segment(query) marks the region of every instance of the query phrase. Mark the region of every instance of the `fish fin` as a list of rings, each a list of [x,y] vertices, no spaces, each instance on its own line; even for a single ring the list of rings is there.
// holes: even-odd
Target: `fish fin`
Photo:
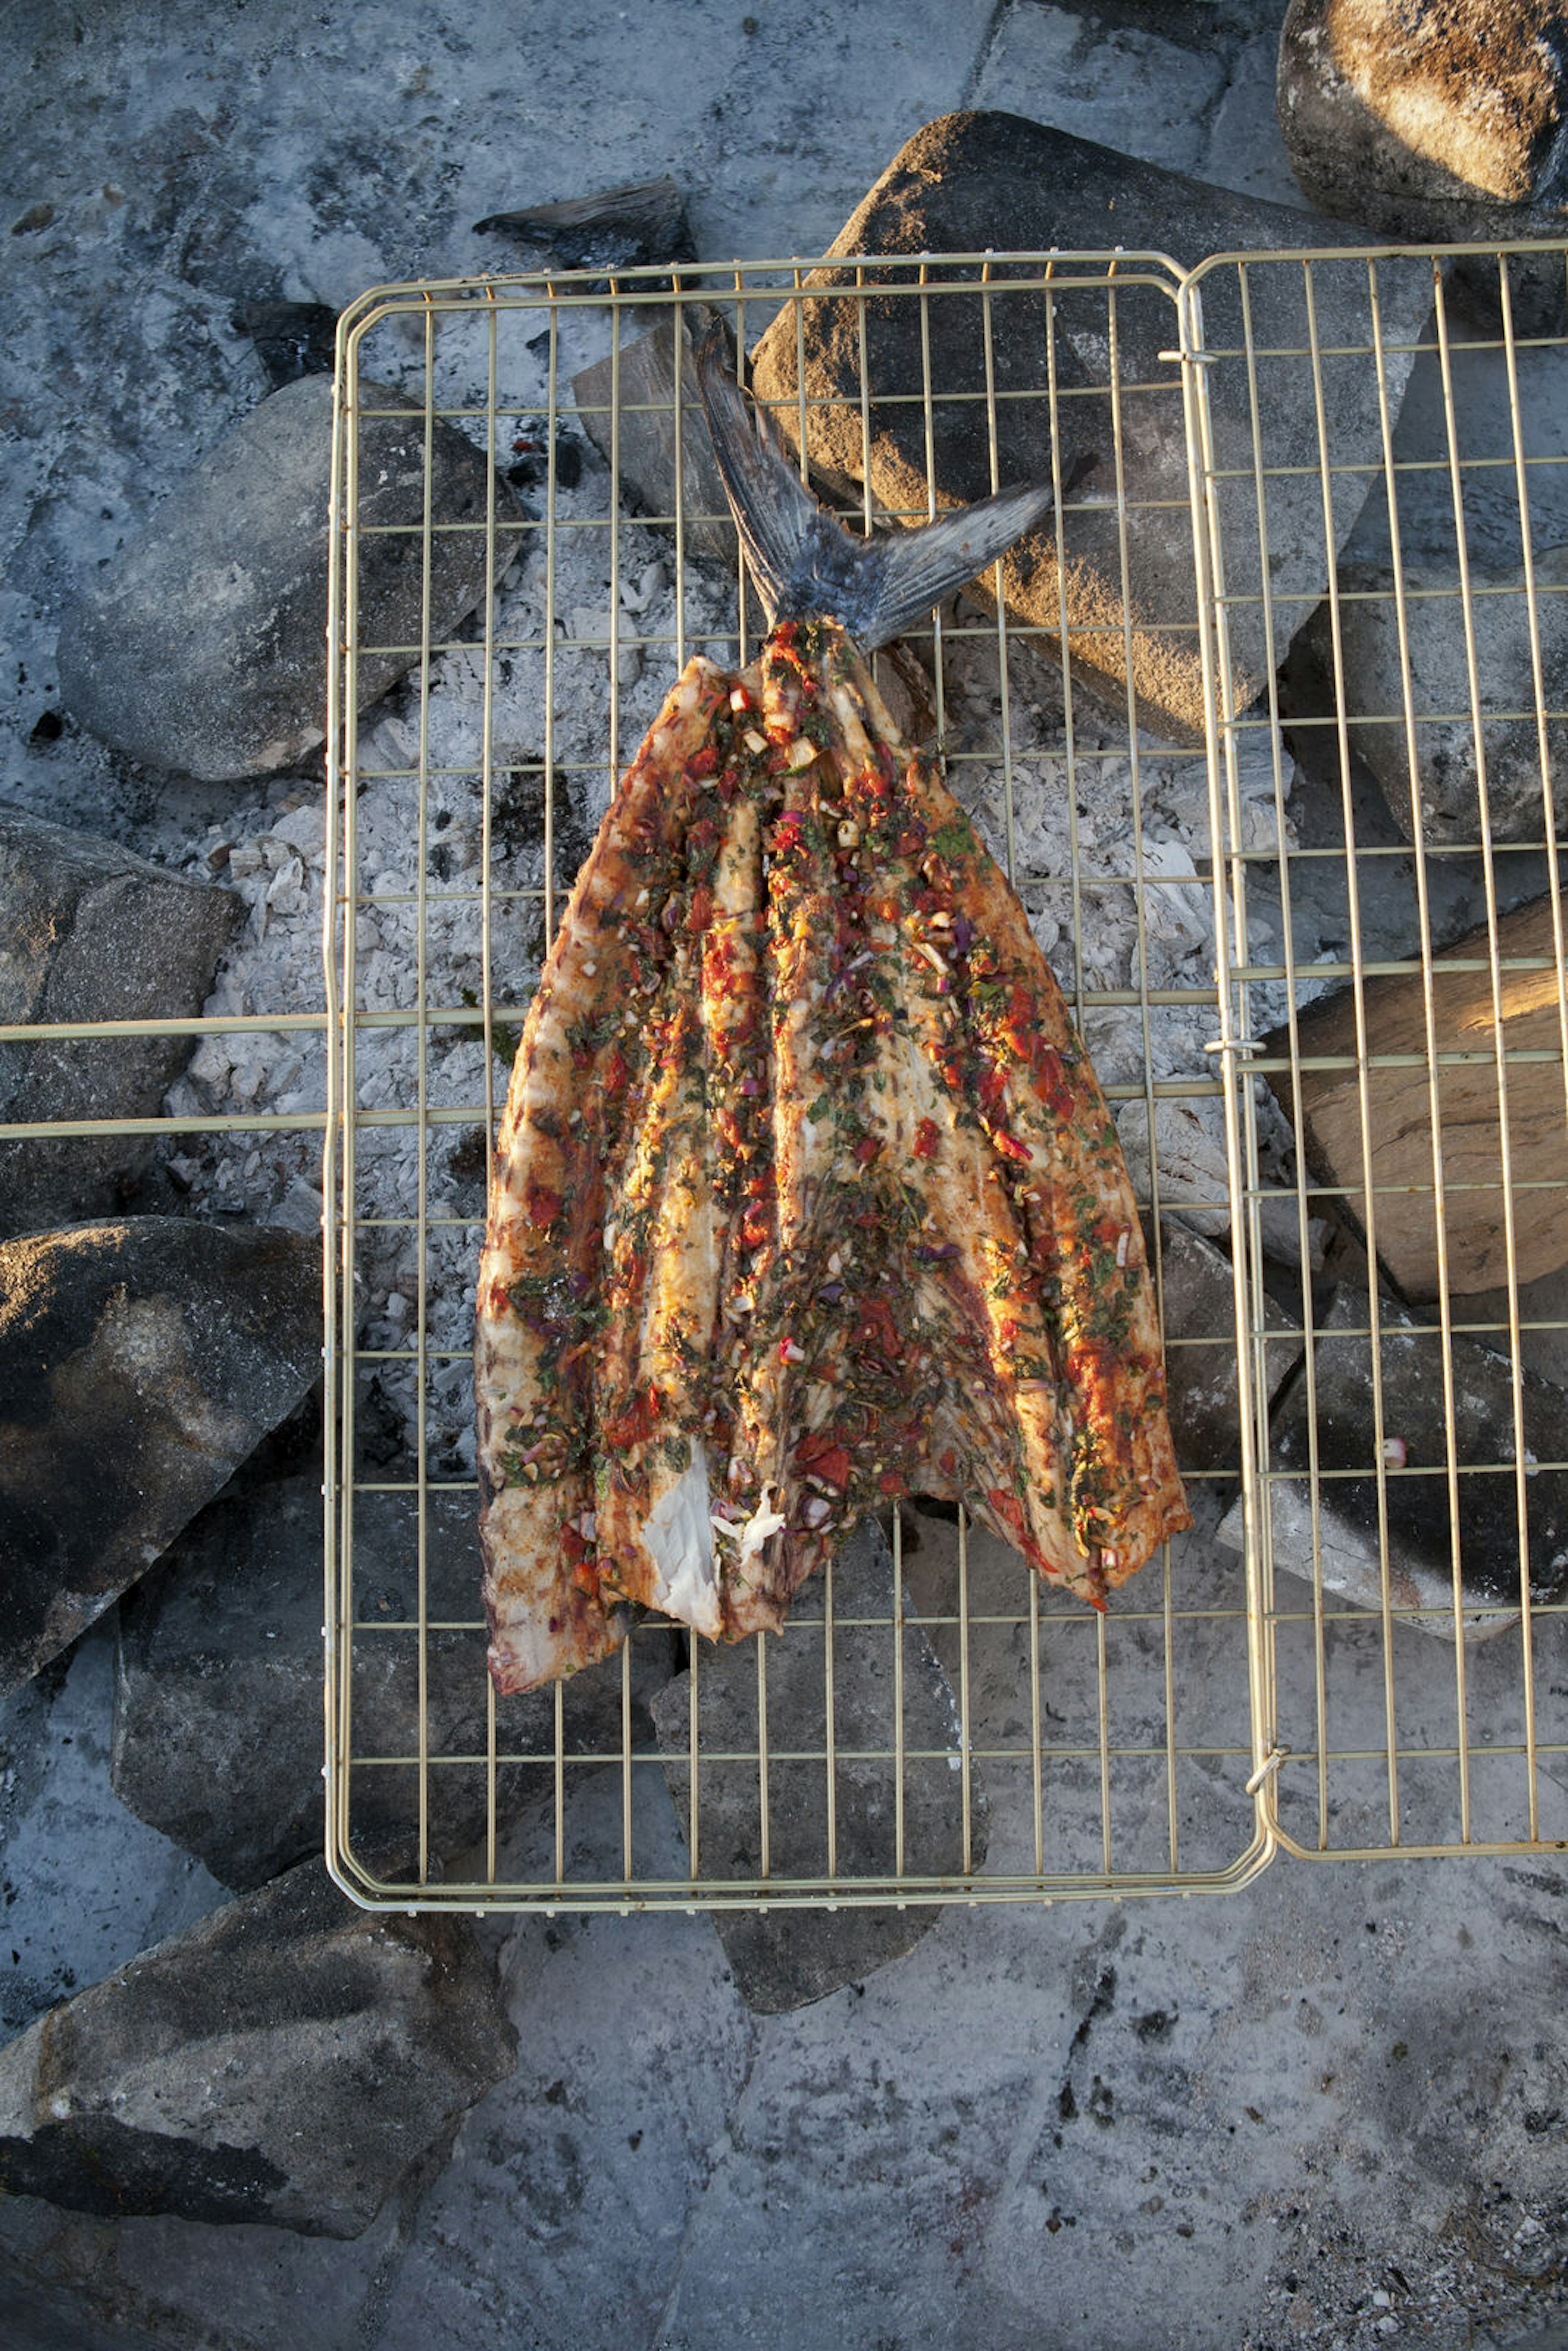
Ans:
[[[971,580],[1050,513],[1054,498],[1051,485],[1005,490],[918,527],[861,538],[847,531],[816,499],[786,454],[777,427],[763,411],[753,426],[737,383],[727,369],[722,331],[715,328],[696,353],[698,380],[716,455],[742,545],[772,623],[784,619],[834,617],[865,653],[896,638],[952,591]]]

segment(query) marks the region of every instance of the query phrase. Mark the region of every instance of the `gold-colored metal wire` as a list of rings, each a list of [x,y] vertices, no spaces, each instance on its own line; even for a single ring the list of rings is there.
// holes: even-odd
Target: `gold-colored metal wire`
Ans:
[[[1398,490],[1413,462],[1400,455],[1390,368],[1412,348],[1386,328],[1390,273],[1431,273],[1435,324],[1419,339],[1446,373],[1469,362],[1446,312],[1441,256],[1346,250],[1217,256],[1192,273],[1155,254],[947,256],[382,287],[354,304],[340,324],[332,514],[326,1125],[328,1861],[353,1897],[372,1906],[545,1909],[831,1906],[1222,1891],[1247,1883],[1280,1849],[1301,1855],[1530,1851],[1568,1840],[1563,1603],[1531,1597],[1525,1557],[1528,1428],[1517,1371],[1511,1426],[1487,1465],[1467,1460],[1450,1369],[1455,1340],[1480,1332],[1515,1362],[1531,1318],[1468,1313],[1445,1279],[1427,1315],[1444,1353],[1448,1457],[1440,1466],[1454,1526],[1449,1635],[1478,1610],[1460,1581],[1459,1489],[1479,1466],[1514,1477],[1520,1550],[1518,1624],[1486,1648],[1442,1641],[1414,1623],[1390,1573],[1393,1506],[1373,1281],[1366,1475],[1376,1480],[1379,1604],[1349,1604],[1328,1581],[1318,1535],[1337,1474],[1319,1461],[1315,1369],[1322,1337],[1309,1280],[1292,1311],[1269,1305],[1265,1232],[1283,1212],[1310,1260],[1319,1218],[1354,1194],[1375,1263],[1377,1053],[1364,1013],[1374,978],[1406,973],[1426,982],[1428,1061],[1439,1052],[1431,999],[1433,849],[1358,840],[1357,729],[1402,727],[1414,774],[1426,712],[1410,684]],[[709,637],[692,596],[691,512],[674,402],[673,513],[638,517],[625,507],[627,350],[697,300],[727,310],[743,350],[778,313],[797,353],[794,419],[804,452],[821,403],[806,387],[805,308],[823,267],[859,317],[860,521],[881,520],[874,500],[868,302],[915,306],[920,376],[874,397],[920,416],[935,512],[935,421],[968,400],[981,411],[994,485],[1009,401],[1028,399],[1056,448],[1091,399],[1109,418],[1107,462],[1087,501],[1114,518],[1122,665],[1119,709],[1087,693],[1063,578],[1051,627],[970,609],[936,618],[923,652],[948,770],[999,776],[1001,849],[1027,904],[1049,884],[1070,909],[1055,958],[1077,1018],[1130,1014],[1139,1071],[1106,1088],[1114,1103],[1141,1103],[1151,1140],[1145,1209],[1163,1298],[1166,1225],[1176,1206],[1235,1240],[1222,1296],[1169,1350],[1235,1374],[1234,1449],[1191,1478],[1200,1534],[1149,1566],[1099,1618],[1048,1589],[961,1516],[955,1527],[904,1510],[892,1525],[885,1605],[846,1606],[842,1579],[824,1577],[821,1609],[748,1653],[750,1731],[729,1744],[711,1735],[720,1661],[694,1639],[679,1731],[655,1737],[640,1679],[642,1627],[610,1667],[610,1701],[590,1708],[577,1684],[497,1703],[485,1673],[472,1479],[447,1474],[431,1458],[430,1381],[464,1351],[432,1340],[431,1247],[463,1232],[474,1261],[483,1231],[471,1214],[432,1213],[433,1139],[476,1130],[487,1184],[505,1063],[486,1054],[470,1099],[437,1099],[430,1056],[455,1036],[516,1029],[526,1006],[502,992],[517,926],[534,906],[552,935],[563,795],[591,779],[602,799],[636,735],[625,736],[623,665],[632,653],[667,680]],[[356,477],[382,351],[423,353],[423,507],[417,532],[425,589],[415,660],[418,751],[404,770],[361,761],[358,579],[371,537]],[[1278,667],[1302,616],[1299,590],[1282,613],[1270,541],[1270,486],[1304,477],[1317,490],[1333,695],[1317,724],[1331,747],[1342,838],[1296,842]],[[1314,983],[1346,984],[1357,1008],[1364,1164],[1340,1185],[1280,1185],[1265,1150],[1260,1078],[1272,1076],[1301,1127],[1299,1014]],[[1336,504],[1349,474],[1384,486],[1393,533],[1406,691],[1399,709],[1349,706]],[[497,461],[525,424],[543,444],[542,513],[507,523],[543,594],[535,638],[508,635],[495,482],[482,523],[453,526],[432,505],[434,433],[454,423]],[[1151,956],[1150,912],[1171,878],[1148,855],[1145,768],[1184,757],[1201,765],[1207,836],[1195,857],[1213,900],[1207,977],[1159,978]],[[408,789],[416,951],[405,1009],[363,1002],[355,917],[367,902],[355,808],[368,782]],[[465,651],[482,664],[478,882],[435,891],[430,867],[433,794],[453,770],[434,759],[429,730],[433,665]],[[543,862],[538,888],[495,885],[495,799],[505,764],[492,732],[500,665],[536,659]],[[1135,568],[1127,455],[1155,420],[1182,456],[1175,496],[1191,539],[1191,579],[1167,611],[1150,609]],[[1202,745],[1185,753],[1150,745],[1132,684],[1136,623],[1197,652],[1205,716]],[[390,1229],[415,1250],[414,1331],[405,1350],[360,1344],[362,1257]],[[416,1474],[378,1477],[358,1426],[365,1378],[396,1358],[415,1384]],[[1164,1186],[1155,1140],[1163,1105],[1198,1105],[1222,1122],[1225,1178],[1208,1197]],[[440,642],[433,632],[431,565],[439,534],[484,531],[486,594],[476,633]],[[661,528],[671,538],[675,621],[668,632],[622,628],[624,535]],[[1403,855],[1420,944],[1408,957],[1366,952],[1362,916],[1366,873]],[[1450,484],[1461,550],[1450,590],[1471,718],[1483,742],[1462,496],[1468,469],[1448,402]],[[1276,1467],[1270,1422],[1271,1350],[1303,1354],[1309,1458]],[[602,640],[561,609],[558,569],[569,537],[595,533],[609,597]],[[1345,891],[1346,952],[1303,957],[1296,921],[1317,866],[1333,860]],[[599,674],[607,743],[598,761],[562,757],[561,667]],[[999,387],[994,353],[998,308],[1028,298],[1044,322],[1034,388]],[[1523,529],[1548,886],[1557,887],[1536,552]],[[868,1638],[884,1662],[883,1725],[869,1746],[847,1737],[843,1667]],[[391,1103],[361,1105],[356,1047],[392,1028],[412,1034],[408,1085]],[[1084,951],[1103,891],[1130,900],[1135,944],[1125,984],[1109,985]],[[1361,368],[1375,386],[1376,462],[1337,455],[1333,388]],[[941,381],[932,322],[956,303],[978,321],[983,389]],[[1125,790],[1125,862],[1113,876],[1082,854],[1079,815],[1104,789]],[[1064,793],[1066,871],[1032,873],[1020,859],[1029,795]],[[609,320],[609,413],[590,420],[567,355],[587,319]],[[1494,1061],[1500,1117],[1517,1073],[1501,1027],[1494,843],[1476,843],[1498,1007]],[[1527,447],[1500,247],[1511,474],[1522,516],[1535,469],[1550,461]],[[950,1737],[911,1728],[911,1660],[930,1654],[946,1669],[954,1700]],[[558,444],[590,427],[609,462],[592,511],[563,497]],[[477,1004],[449,986],[429,944],[432,907],[465,924],[479,977]],[[402,1130],[407,1197],[390,1214],[366,1207],[362,1154]],[[1306,1489],[1314,1540],[1304,1576],[1276,1570],[1274,1521],[1291,1494]],[[370,1614],[356,1542],[373,1514],[380,1575],[407,1568],[402,1614]],[[1325,342],[1320,287],[1359,270],[1365,333]],[[469,1835],[443,1873],[432,1832],[433,1807],[449,1785],[475,1794]],[[1253,330],[1264,286],[1299,287],[1301,333],[1267,347]],[[1060,673],[1061,726],[1046,758],[1019,723],[1046,668]],[[1162,317],[1160,369],[1135,382],[1123,367],[1129,319]],[[1235,706],[1231,636],[1260,622],[1261,695]],[[1281,446],[1268,385],[1282,366],[1316,444]],[[820,1658],[817,1722],[779,1712],[780,1678]],[[879,1844],[843,1841],[843,1804],[863,1785],[883,1799]],[[1272,762],[1265,835],[1242,801],[1246,756],[1261,745]],[[1158,1024],[1169,1014],[1207,1031],[1187,1066],[1162,1067]],[[477,403],[437,397],[448,347],[476,354]],[[580,1832],[584,1813],[619,1778],[618,1855]],[[468,1528],[469,1578],[437,1599],[433,1560]],[[760,628],[743,578],[717,632],[754,646]],[[1245,465],[1221,446],[1218,389],[1251,422]],[[544,394],[508,382],[510,355],[543,338]],[[957,705],[981,669],[991,684],[993,721],[977,736]],[[745,1778],[750,1827],[737,1838],[714,1793]],[[951,1834],[932,1865],[926,1822],[936,1773]],[[1434,1078],[1430,1184],[1443,1232],[1443,1151]],[[1274,909],[1279,948],[1259,955],[1249,914]],[[1249,501],[1255,557],[1238,569],[1237,501]],[[803,1803],[818,1816],[809,1865],[796,1862]],[[1205,340],[1205,313],[1239,321],[1234,341]],[[1568,1004],[1558,930],[1556,987],[1568,1070]],[[1239,1549],[1214,1540],[1222,1510],[1240,1527]],[[1268,1051],[1258,1007],[1283,999]],[[1057,486],[1057,537],[1080,502]]]

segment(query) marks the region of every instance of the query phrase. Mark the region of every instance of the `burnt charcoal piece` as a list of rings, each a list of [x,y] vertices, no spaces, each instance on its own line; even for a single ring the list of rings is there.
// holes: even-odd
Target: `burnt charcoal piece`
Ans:
[[[337,313],[325,305],[295,303],[275,299],[245,299],[236,304],[231,317],[235,330],[250,339],[275,390],[311,373],[330,373],[334,364]]]
[[[40,2019],[0,2053],[0,2189],[110,2218],[166,2213],[205,2223],[264,2222],[311,2235],[350,2239],[361,2233],[399,2179],[514,2063],[515,2037],[470,1928],[458,1918],[362,1913],[351,1906],[316,1861],[162,1942]]]
[[[619,462],[618,489],[640,511],[670,528],[676,500],[674,325],[665,318],[647,334],[622,347],[619,356],[620,432],[612,436],[615,374],[611,359],[600,360],[576,376],[572,387],[584,428],[606,462]],[[695,305],[681,320],[681,498],[685,551],[735,569],[737,538],[699,394],[693,353],[714,313]]]
[[[565,271],[585,268],[616,271],[643,265],[687,262],[696,258],[681,190],[668,175],[653,181],[625,185],[588,196],[492,214],[474,224],[475,234],[496,234],[526,246]]]
[[[1394,1606],[1428,1610],[1410,1621],[1451,1640],[1454,1534],[1447,1466],[1443,1337],[1433,1318],[1420,1324],[1392,1300],[1382,1298],[1378,1345],[1390,1590]],[[1323,1583],[1364,1607],[1381,1606],[1379,1489],[1369,1295],[1345,1285],[1317,1322],[1312,1365],[1319,1483],[1316,1519]],[[1518,1488],[1514,1471],[1514,1371],[1506,1357],[1471,1339],[1458,1336],[1450,1345],[1458,1464],[1458,1541],[1465,1639],[1484,1638],[1515,1621],[1520,1601]],[[1550,1466],[1568,1459],[1568,1394],[1527,1370],[1521,1374],[1524,1446],[1531,1468],[1524,1484],[1531,1595],[1536,1603],[1557,1601],[1568,1587],[1568,1473]],[[1303,1377],[1289,1389],[1274,1415],[1270,1449],[1275,1473],[1270,1508],[1275,1566],[1310,1579],[1313,1572],[1308,1382]],[[1229,1520],[1221,1539],[1240,1534]]]
[[[1167,1410],[1178,1463],[1183,1470],[1239,1474],[1240,1431],[1232,1265],[1216,1245],[1172,1218],[1161,1225],[1160,1273],[1166,1349]],[[1271,1396],[1301,1355],[1299,1337],[1281,1337],[1266,1343],[1267,1382]],[[1272,1300],[1264,1300],[1265,1319],[1269,1331],[1283,1331],[1288,1320]]]

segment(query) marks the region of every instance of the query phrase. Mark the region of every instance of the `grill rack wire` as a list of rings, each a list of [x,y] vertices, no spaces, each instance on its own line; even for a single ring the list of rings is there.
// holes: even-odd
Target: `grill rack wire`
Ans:
[[[1542,1852],[1568,1843],[1563,1604],[1531,1598],[1523,1558],[1528,1458],[1520,1385],[1510,1443],[1469,1461],[1448,1395],[1450,1497],[1459,1476],[1488,1469],[1514,1480],[1520,1521],[1519,1622],[1481,1648],[1417,1629],[1389,1574],[1385,1447],[1373,1282],[1372,1422],[1364,1472],[1376,1479],[1383,1563],[1381,1606],[1351,1606],[1323,1579],[1319,1506],[1335,1472],[1306,1474],[1313,1525],[1311,1573],[1276,1573],[1270,1529],[1287,1477],[1270,1451],[1270,1349],[1303,1350],[1309,1426],[1314,1416],[1314,1286],[1304,1281],[1292,1312],[1267,1260],[1291,1221],[1310,1259],[1320,1219],[1354,1196],[1374,1257],[1377,1216],[1370,1156],[1358,1186],[1316,1182],[1272,1156],[1261,1078],[1298,1091],[1298,1011],[1325,980],[1351,989],[1359,1022],[1370,977],[1406,972],[1429,987],[1444,897],[1430,878],[1455,852],[1365,832],[1359,726],[1396,724],[1414,757],[1431,715],[1411,690],[1406,594],[1448,596],[1466,648],[1469,719],[1485,745],[1464,499],[1506,472],[1516,500],[1543,787],[1539,886],[1556,890],[1549,708],[1531,497],[1548,508],[1568,457],[1535,447],[1519,387],[1563,339],[1514,331],[1507,256],[1541,247],[1386,248],[1218,256],[1186,273],[1159,255],[1051,253],[695,266],[595,282],[584,272],[374,288],[340,323],[331,545],[325,1123],[327,1857],[339,1883],[369,1907],[542,1909],[787,1907],[1225,1891],[1247,1884],[1281,1850],[1302,1856]],[[1106,1083],[1114,1106],[1140,1103],[1153,1144],[1141,1189],[1162,1290],[1170,1206],[1229,1230],[1232,1256],[1223,1300],[1168,1351],[1235,1370],[1234,1452],[1188,1479],[1199,1520],[1113,1601],[1107,1619],[1048,1590],[961,1514],[955,1525],[909,1512],[890,1525],[891,1564],[845,1607],[831,1571],[777,1643],[751,1643],[727,1670],[721,1738],[709,1734],[714,1654],[691,1644],[685,1736],[655,1737],[639,1678],[643,1644],[668,1639],[655,1625],[580,1685],[498,1702],[484,1672],[472,1478],[434,1462],[435,1381],[467,1346],[443,1317],[438,1268],[477,1257],[483,1201],[454,1207],[437,1163],[451,1131],[479,1131],[486,1180],[528,960],[512,937],[533,908],[532,964],[553,932],[576,794],[602,802],[644,725],[628,706],[627,675],[645,670],[659,695],[699,644],[757,643],[743,572],[706,602],[690,556],[678,407],[674,512],[640,518],[622,510],[620,366],[632,338],[690,304],[716,305],[744,352],[762,323],[794,311],[831,267],[866,350],[866,303],[916,306],[924,381],[873,392],[934,418],[946,402],[982,402],[995,468],[999,411],[1030,396],[1047,412],[1055,447],[1074,399],[1110,416],[1114,482],[1080,498],[1113,521],[1123,583],[1140,498],[1128,488],[1150,417],[1173,452],[1174,492],[1145,497],[1190,532],[1191,581],[1153,630],[1194,654],[1203,682],[1202,742],[1185,750],[1150,741],[1130,686],[1120,710],[1074,683],[1082,630],[1023,624],[1000,606],[936,616],[920,650],[950,782],[992,779],[996,845],[1033,913],[1052,890],[1063,915],[1052,960],[1094,1056],[1097,1020],[1129,1015],[1140,1066]],[[395,531],[422,551],[422,621],[414,679],[420,689],[406,767],[381,768],[361,749],[359,430],[392,363],[423,387],[422,509]],[[1381,489],[1389,516],[1405,682],[1402,707],[1355,711],[1343,678],[1339,502]],[[443,525],[430,509],[436,421],[455,423],[503,464],[510,445],[543,444],[540,512]],[[432,552],[439,531],[484,529],[486,589],[477,636],[432,633]],[[1458,518],[1449,577],[1416,590],[1403,580],[1400,504],[1419,475],[1446,484]],[[381,1233],[402,1231],[413,1247],[413,1331],[402,1348],[361,1344],[364,1277]],[[1441,1281],[1434,1322],[1444,1353],[1456,1333],[1483,1335],[1519,1362],[1522,1339],[1568,1329],[1561,1311],[1523,1300],[1511,1265],[1506,1303],[1468,1310]],[[406,788],[413,884],[395,893],[361,866],[360,804],[370,782]],[[367,1378],[413,1384],[412,1476],[375,1477],[359,1439]],[[569,367],[608,350],[607,470],[574,496],[562,432],[581,433]],[[414,938],[404,1001],[370,1005],[355,937],[366,912],[408,907]],[[1299,478],[1318,507],[1316,572],[1311,590],[1281,589],[1269,507],[1276,481]],[[1283,707],[1276,671],[1298,622],[1323,599],[1329,617],[1329,702],[1314,715]],[[1164,1107],[1217,1122],[1223,1178],[1211,1190],[1161,1183]],[[984,392],[965,396],[932,380],[932,315],[948,302],[969,306],[985,354]],[[1155,910],[1197,884],[1207,907],[1207,964],[1151,981]],[[991,338],[1004,306],[1043,305],[1047,329],[1032,392],[998,390]],[[1301,841],[1287,813],[1293,764],[1284,731],[1323,748],[1337,837]],[[537,800],[543,865],[536,883],[494,882],[499,805],[522,785]],[[673,536],[674,611],[667,626],[622,617],[632,567],[657,528]],[[1468,331],[1450,314],[1442,264],[1451,253],[1498,269],[1500,330]],[[478,868],[456,891],[437,882],[445,788],[477,809]],[[904,1734],[906,1685],[935,1656],[947,1668],[954,1709],[946,1731]],[[1335,456],[1334,411],[1347,369],[1373,383],[1375,452]],[[1149,831],[1147,795],[1185,776],[1197,854],[1183,863]],[[1501,872],[1485,825],[1468,849],[1490,953],[1479,959],[1495,993]],[[478,716],[455,779],[432,742],[455,664]],[[1131,965],[1118,985],[1095,970],[1095,906],[1113,895],[1131,907]],[[1031,873],[1028,811],[1043,791],[1065,804],[1066,872]],[[1362,913],[1387,885],[1406,893],[1417,935],[1403,954],[1369,947]],[[1411,455],[1400,440],[1402,364],[1435,383],[1436,445]],[[1096,786],[1124,793],[1124,859],[1109,869],[1081,833]],[[1327,875],[1345,919],[1342,951],[1298,935],[1296,898]],[[1466,447],[1464,376],[1503,386],[1500,447]],[[360,1072],[378,1031],[396,1030],[406,1050],[386,1100],[362,1101]],[[1235,464],[1215,431],[1216,383],[1245,386],[1250,455]],[[1389,332],[1385,297],[1396,273],[1417,273],[1432,302],[1418,333]],[[1355,272],[1366,331],[1333,341],[1320,329],[1330,282]],[[568,608],[574,534],[594,534],[607,607]],[[1138,381],[1119,369],[1136,305],[1162,320],[1157,369]],[[1269,382],[1292,371],[1312,431],[1276,446]],[[1270,346],[1253,332],[1260,288],[1291,288],[1301,333]],[[507,695],[517,668],[537,688],[538,743],[503,744]],[[887,1711],[837,1735],[863,1660],[882,1660]],[[388,1134],[410,1142],[396,1214],[367,1207]],[[604,728],[582,758],[564,695],[596,681]],[[444,1049],[478,1032],[482,1081],[454,1091]],[[1358,1029],[1364,1153],[1370,1154],[1379,1060]],[[862,368],[861,518],[870,528],[873,391]],[[507,630],[505,572],[534,580],[534,628]],[[1501,1102],[1516,1060],[1563,1084],[1568,1054],[1493,1055]],[[1260,625],[1265,657],[1242,698],[1231,636]],[[369,1542],[390,1587],[378,1616],[356,1567]],[[1568,1041],[1560,932],[1548,985]],[[1234,1499],[1243,1548],[1215,1541],[1220,1511]],[[1456,1538],[1451,1617],[1469,1619]],[[1240,331],[1205,342],[1205,303]],[[1273,950],[1260,952],[1252,911],[1276,920]],[[816,402],[800,395],[799,436],[810,447]],[[1506,1123],[1497,1189],[1511,1211]]]

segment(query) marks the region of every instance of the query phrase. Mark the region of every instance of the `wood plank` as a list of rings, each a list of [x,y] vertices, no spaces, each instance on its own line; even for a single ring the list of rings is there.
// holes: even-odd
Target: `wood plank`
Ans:
[[[1435,1066],[1431,1063],[1422,975],[1373,977],[1364,983],[1373,1200],[1369,1217],[1354,990],[1347,987],[1309,1007],[1297,1019],[1301,1061],[1341,1061],[1345,1066],[1301,1070],[1301,1147],[1315,1182],[1349,1188],[1343,1203],[1396,1287],[1409,1298],[1434,1298],[1439,1288],[1439,1239],[1432,1119],[1437,1097],[1448,1285],[1460,1295],[1507,1285],[1502,1108],[1489,938],[1484,925],[1435,956],[1431,967]],[[1563,1058],[1562,983],[1555,965],[1552,898],[1545,895],[1515,910],[1498,923],[1508,1155],[1517,1278],[1526,1281],[1568,1264],[1568,1091]],[[1270,1083],[1289,1119],[1298,1114],[1291,1072],[1269,1071]],[[1264,1041],[1270,1056],[1289,1058],[1289,1030],[1280,1028]]]

